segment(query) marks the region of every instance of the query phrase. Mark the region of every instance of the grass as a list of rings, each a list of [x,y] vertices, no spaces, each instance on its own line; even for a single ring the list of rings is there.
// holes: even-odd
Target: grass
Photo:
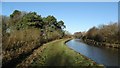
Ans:
[[[93,61],[89,59],[88,59],[80,54],[71,49],[70,49],[65,45],[65,41],[69,40],[67,39],[63,39],[59,40],[55,40],[55,41],[42,45],[45,47],[43,51],[38,55],[38,58],[34,59],[34,61],[29,65],[34,67],[38,66],[36,67],[43,66],[99,66],[99,64],[97,64]]]

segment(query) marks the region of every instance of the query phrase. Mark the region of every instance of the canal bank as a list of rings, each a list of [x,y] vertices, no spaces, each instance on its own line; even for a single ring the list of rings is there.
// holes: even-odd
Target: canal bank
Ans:
[[[114,44],[103,42],[98,42],[94,40],[87,39],[83,39],[80,41],[84,41],[83,42],[88,44],[91,45],[99,47],[103,47],[110,48],[120,49],[120,44]]]
[[[31,60],[26,61],[28,60],[26,59],[24,64],[23,62],[20,66],[23,64],[23,66],[29,62],[27,61],[31,61],[31,62],[32,63],[27,66],[33,67],[48,66],[100,66],[100,65],[95,63],[95,62],[88,59],[83,56],[79,53],[78,53],[71,49],[66,46],[68,45],[64,44],[71,39],[59,39],[61,40],[56,40],[43,45],[43,47],[44,45],[43,50],[40,48],[33,53],[33,56],[37,58],[35,58]],[[32,58],[32,56],[30,57]]]
[[[92,46],[89,45],[79,41],[81,40],[79,39],[72,39],[74,40],[70,40],[70,41],[66,43],[68,47],[76,51],[77,52],[78,52],[83,55],[91,59],[100,64],[102,64],[106,66],[116,66],[120,65],[118,62],[119,61],[120,61],[118,58],[118,50],[117,49],[103,48]]]

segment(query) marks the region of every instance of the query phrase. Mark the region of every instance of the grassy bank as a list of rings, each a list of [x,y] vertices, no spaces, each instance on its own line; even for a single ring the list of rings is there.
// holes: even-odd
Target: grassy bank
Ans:
[[[43,44],[45,45],[34,52],[33,51],[33,55],[30,56],[32,57],[28,57],[29,59],[25,59],[27,60],[21,64],[25,64],[23,65],[28,64],[26,63],[30,62],[29,66],[31,67],[32,65],[32,67],[36,66],[34,67],[38,66],[36,67],[43,66],[98,66],[98,64],[97,64],[93,61],[89,60],[91,59],[86,59],[85,57],[78,53],[73,50],[69,49],[65,44],[65,42],[69,40],[70,39],[62,39],[60,40],[56,40],[46,44]],[[30,61],[30,59],[31,58],[34,57],[34,59]]]

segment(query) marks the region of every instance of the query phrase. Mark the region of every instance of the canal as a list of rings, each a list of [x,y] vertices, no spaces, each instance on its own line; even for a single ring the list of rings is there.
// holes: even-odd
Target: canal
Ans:
[[[96,63],[105,65],[106,66],[116,66],[120,65],[120,63],[118,63],[119,59],[118,58],[118,50],[116,49],[106,48],[104,47],[100,48],[102,47],[97,47],[86,44],[82,42],[80,42],[80,39],[75,39],[71,40],[66,43],[68,47],[76,51],[77,52],[78,52],[83,55],[91,59],[96,62]]]

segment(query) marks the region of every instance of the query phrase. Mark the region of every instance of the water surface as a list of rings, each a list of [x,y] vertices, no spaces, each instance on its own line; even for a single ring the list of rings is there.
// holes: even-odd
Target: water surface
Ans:
[[[67,45],[67,46],[76,51],[89,58],[100,64],[102,64],[106,66],[116,66],[120,65],[118,62],[118,50],[117,49],[105,48],[97,47],[86,44],[82,42],[80,42],[80,39],[74,39],[72,40],[71,40],[66,43]]]

